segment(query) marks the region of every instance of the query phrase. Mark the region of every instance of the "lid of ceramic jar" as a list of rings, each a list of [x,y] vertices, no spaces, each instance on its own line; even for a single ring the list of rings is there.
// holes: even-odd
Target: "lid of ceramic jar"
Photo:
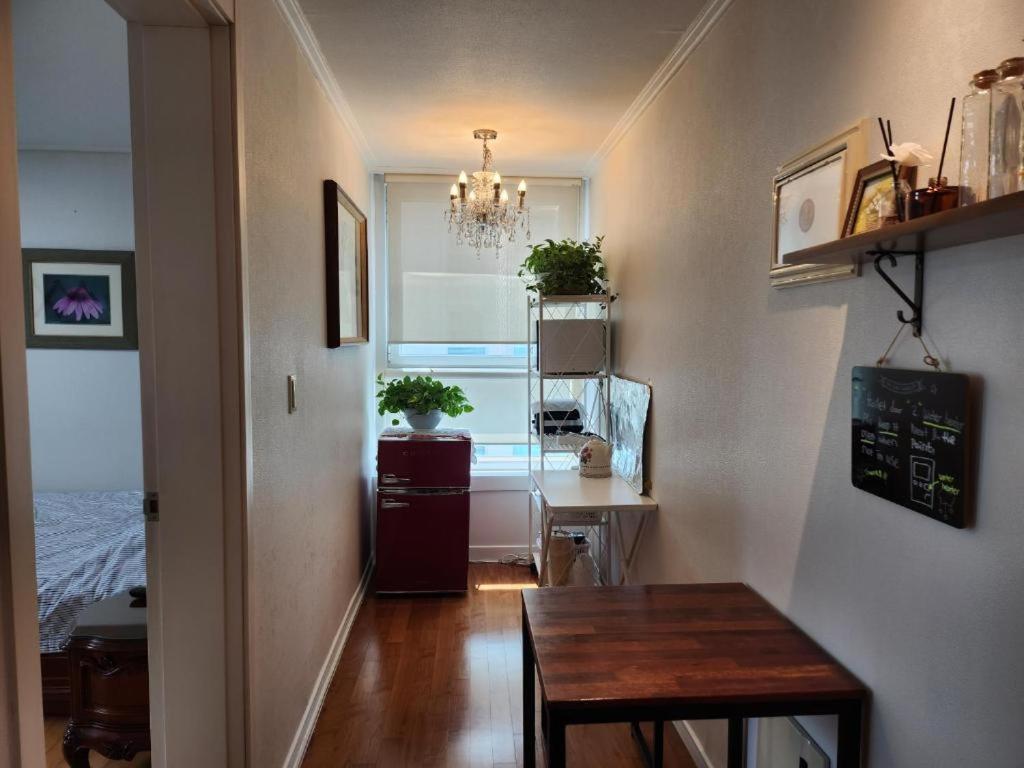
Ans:
[[[1024,57],[1015,57],[1006,60],[999,65],[998,69],[998,73],[1002,79],[1024,75]]]
[[[986,69],[978,72],[973,75],[970,84],[974,87],[980,90],[988,90],[1000,77],[999,72],[993,69]]]

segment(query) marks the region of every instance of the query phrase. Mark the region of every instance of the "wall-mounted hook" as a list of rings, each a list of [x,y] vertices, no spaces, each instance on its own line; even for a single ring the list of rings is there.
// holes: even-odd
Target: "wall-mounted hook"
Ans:
[[[898,310],[897,317],[901,323],[912,325],[914,337],[920,337],[922,332],[923,316],[923,274],[924,254],[920,251],[892,251],[880,249],[868,251],[868,255],[875,255],[874,268],[885,281],[909,307],[913,310],[913,314],[909,320],[905,316],[903,310]],[[897,267],[896,255],[911,255],[915,257],[915,272],[914,295],[913,300],[896,284],[881,266],[881,261],[887,257],[892,267]]]

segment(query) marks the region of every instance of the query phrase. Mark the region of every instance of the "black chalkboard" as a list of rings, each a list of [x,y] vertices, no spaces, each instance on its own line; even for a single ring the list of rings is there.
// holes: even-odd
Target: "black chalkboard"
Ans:
[[[957,528],[965,528],[969,501],[970,449],[971,420],[969,402],[969,381],[967,375],[858,366],[852,371],[852,481],[854,486]]]

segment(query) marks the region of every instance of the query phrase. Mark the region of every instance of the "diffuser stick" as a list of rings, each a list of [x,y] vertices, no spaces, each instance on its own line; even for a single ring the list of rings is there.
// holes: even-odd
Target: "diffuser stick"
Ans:
[[[951,100],[947,121],[945,135],[938,170],[936,177],[936,182],[939,187],[943,186],[942,181],[942,172],[954,111],[955,107],[956,99],[954,96]]]
[[[902,203],[900,193],[900,188],[895,160],[890,160],[889,162],[893,180],[893,191],[898,220],[903,222],[904,218],[902,208]],[[883,142],[888,154],[892,154],[891,125],[890,123],[888,132],[882,118],[878,117],[879,128],[883,138]]]

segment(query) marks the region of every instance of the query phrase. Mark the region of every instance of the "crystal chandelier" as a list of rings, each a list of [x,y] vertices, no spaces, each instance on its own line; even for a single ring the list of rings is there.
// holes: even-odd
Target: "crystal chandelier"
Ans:
[[[492,171],[493,156],[487,141],[497,139],[496,131],[488,129],[478,129],[473,132],[474,139],[483,140],[483,158],[482,169],[473,173],[470,180],[464,170],[460,174],[457,183],[452,185],[450,192],[450,205],[446,212],[450,232],[454,231],[459,244],[468,244],[476,249],[478,256],[482,249],[494,248],[498,255],[503,243],[515,243],[517,230],[523,230],[529,239],[529,209],[525,206],[526,186],[525,180],[521,180],[517,189],[515,202],[511,202],[508,191],[502,188],[501,174]]]

